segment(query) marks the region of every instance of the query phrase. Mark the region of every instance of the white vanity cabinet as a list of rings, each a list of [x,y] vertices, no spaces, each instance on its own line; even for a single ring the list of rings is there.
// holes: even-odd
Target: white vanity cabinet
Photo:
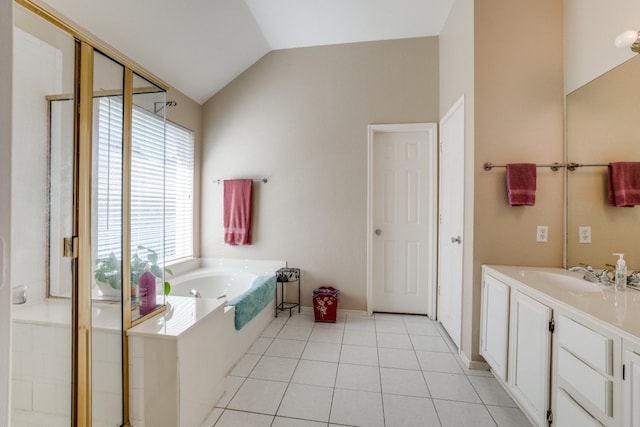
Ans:
[[[483,279],[481,313],[480,353],[491,367],[495,376],[506,382],[507,378],[507,362],[508,348],[510,287],[492,276],[485,273]]]
[[[513,396],[519,404],[521,408],[537,426],[547,425],[547,412],[549,408],[551,344],[551,337],[550,324],[552,316],[551,308],[516,290],[512,292],[510,321],[508,386]]]
[[[613,367],[615,338],[604,331],[597,330],[597,326],[563,315],[557,315],[556,326],[557,339],[554,352],[555,372],[553,394],[554,400],[553,413],[558,425],[563,425],[564,420],[579,419],[585,425],[614,425],[614,371]]]
[[[640,344],[634,344],[624,341],[623,358],[624,374],[623,385],[623,427],[640,427]]]

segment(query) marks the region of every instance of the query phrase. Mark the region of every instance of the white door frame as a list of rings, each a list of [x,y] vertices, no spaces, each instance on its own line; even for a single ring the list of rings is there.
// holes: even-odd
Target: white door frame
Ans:
[[[367,245],[367,265],[366,280],[367,314],[372,316],[373,310],[373,245],[374,237],[373,210],[373,186],[374,164],[373,151],[374,137],[376,133],[393,132],[437,132],[438,127],[437,123],[411,123],[407,124],[377,124],[368,126],[367,169],[367,221],[366,225]],[[428,190],[432,193],[434,212],[431,223],[427,225],[430,229],[429,235],[433,236],[432,243],[429,248],[429,264],[427,271],[431,272],[429,279],[429,306],[427,310],[429,317],[434,318],[436,314],[437,270],[437,213],[438,187],[437,172],[434,173],[436,177],[433,181],[433,186]],[[437,134],[432,145],[428,148],[431,152],[433,170],[437,171],[438,163],[438,139]]]

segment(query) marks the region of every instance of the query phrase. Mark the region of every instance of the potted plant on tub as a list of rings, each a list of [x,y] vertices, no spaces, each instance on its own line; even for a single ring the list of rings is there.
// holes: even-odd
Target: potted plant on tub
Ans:
[[[102,295],[106,299],[119,299],[121,291],[121,272],[120,261],[112,251],[107,257],[99,258],[96,263],[96,268],[94,273],[97,284]],[[149,271],[155,278],[162,278],[163,269],[166,274],[173,275],[172,270],[168,268],[162,269],[158,263],[158,255],[156,251],[139,244],[131,259],[131,276],[132,296],[138,287],[140,278],[145,271]],[[164,281],[164,293],[166,297],[170,292],[171,287],[169,281]]]

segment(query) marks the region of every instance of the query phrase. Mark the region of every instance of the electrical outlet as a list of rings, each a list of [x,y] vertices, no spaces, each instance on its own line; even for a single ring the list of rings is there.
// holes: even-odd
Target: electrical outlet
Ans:
[[[589,226],[579,226],[579,243],[585,243],[583,244],[590,243],[591,243],[591,227]]]
[[[537,228],[536,241],[539,242],[548,242],[548,226],[544,226],[539,225]]]

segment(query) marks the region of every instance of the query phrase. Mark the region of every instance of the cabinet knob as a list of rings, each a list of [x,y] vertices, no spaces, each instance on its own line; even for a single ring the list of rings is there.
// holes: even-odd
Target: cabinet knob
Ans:
[[[375,235],[380,236],[382,234],[382,230],[378,228],[378,229],[375,230]]]
[[[451,242],[454,243],[461,244],[462,241],[461,236],[456,236],[458,237],[453,237],[451,238]]]

